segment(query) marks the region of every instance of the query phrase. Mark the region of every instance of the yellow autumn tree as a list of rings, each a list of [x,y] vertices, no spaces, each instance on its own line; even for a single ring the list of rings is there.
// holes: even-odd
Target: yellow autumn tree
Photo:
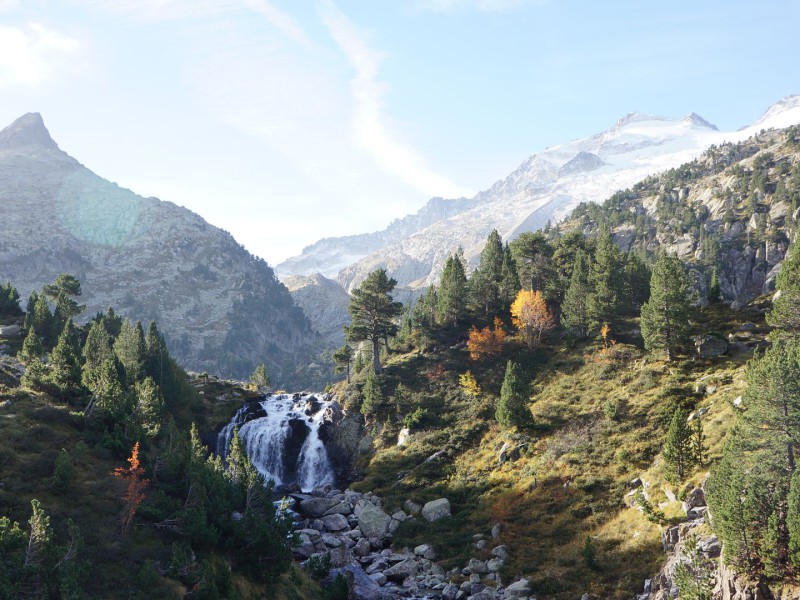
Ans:
[[[527,290],[520,290],[511,306],[512,322],[522,334],[527,344],[531,347],[537,346],[540,342],[543,333],[555,327],[555,320],[552,312],[547,307],[546,301],[538,290]]]
[[[466,396],[470,398],[475,398],[479,396],[481,392],[480,388],[475,378],[469,370],[459,376],[459,381],[462,389]]]

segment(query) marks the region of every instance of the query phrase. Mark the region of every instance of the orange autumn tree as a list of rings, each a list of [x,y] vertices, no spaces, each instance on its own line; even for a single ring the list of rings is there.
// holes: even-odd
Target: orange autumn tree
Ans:
[[[127,460],[129,463],[129,467],[120,467],[114,470],[114,476],[128,479],[128,487],[124,497],[125,505],[125,510],[122,520],[122,534],[126,534],[131,524],[139,506],[142,502],[145,496],[144,491],[149,482],[143,478],[144,470],[139,461],[139,444],[137,441],[133,447],[131,455]]]
[[[538,290],[527,290],[520,290],[511,306],[512,321],[522,334],[527,344],[532,348],[540,343],[543,332],[555,328],[555,320],[552,312],[547,307],[546,301]]]
[[[479,360],[487,356],[495,356],[500,354],[506,334],[502,327],[502,321],[497,317],[494,318],[494,328],[485,327],[479,331],[474,325],[470,331],[467,345],[471,360]]]

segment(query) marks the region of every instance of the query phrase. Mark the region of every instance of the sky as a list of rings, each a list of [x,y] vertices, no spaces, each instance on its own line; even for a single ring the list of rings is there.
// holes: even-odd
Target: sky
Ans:
[[[800,90],[799,2],[794,0],[619,1],[531,0],[0,0],[0,127],[28,112],[40,112],[58,145],[97,174],[141,194],[175,202],[228,231],[249,250],[274,265],[321,238],[374,231],[422,207],[429,198],[471,196],[509,174],[529,155],[555,144],[603,131],[631,111],[678,118],[694,111],[724,130],[735,130],[756,120],[771,104]]]

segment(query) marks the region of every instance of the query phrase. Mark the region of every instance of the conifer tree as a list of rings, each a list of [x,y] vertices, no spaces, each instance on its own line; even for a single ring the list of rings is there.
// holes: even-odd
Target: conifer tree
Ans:
[[[440,283],[437,293],[438,321],[455,326],[465,317],[467,305],[467,279],[462,260],[461,249],[453,255],[449,256],[446,262],[440,279]]]
[[[508,360],[499,400],[496,409],[496,418],[501,427],[508,429],[515,426],[521,428],[530,426],[533,420],[527,405],[530,391],[528,385],[525,381],[521,370],[518,364]]]
[[[105,360],[97,367],[85,373],[84,385],[92,392],[93,398],[85,411],[87,416],[91,415],[95,407],[109,414],[113,420],[118,421],[129,412],[130,403],[125,390],[124,371],[117,358],[113,357]]]
[[[565,328],[572,332],[580,338],[588,337],[590,323],[589,316],[588,299],[591,292],[591,285],[589,281],[589,263],[587,255],[580,249],[575,254],[575,260],[572,270],[572,275],[562,305],[561,321]]]
[[[143,381],[136,384],[134,389],[136,400],[135,416],[139,426],[146,436],[153,438],[157,436],[161,429],[164,415],[164,402],[159,389],[153,379],[148,376]]]
[[[9,282],[0,285],[0,315],[9,316],[19,316],[23,314],[19,303],[20,297],[19,293],[13,285]]]
[[[561,302],[571,282],[572,272],[578,251],[584,252],[589,265],[592,261],[591,259],[593,252],[593,241],[587,240],[580,231],[572,231],[559,238],[555,244],[551,262],[555,278],[554,286],[556,291],[555,299]]]
[[[676,483],[683,480],[694,462],[693,432],[687,421],[688,416],[685,410],[679,407],[674,412],[670,424],[663,452],[666,474],[669,481]]]
[[[688,335],[690,308],[690,291],[688,279],[684,268],[678,257],[662,254],[653,269],[650,298],[641,308],[641,328],[646,350],[664,349],[668,362],[673,359],[676,351],[686,343]]]
[[[30,319],[28,323],[28,328],[32,327],[48,348],[52,348],[59,331],[55,326],[54,318],[46,299],[43,294],[37,294],[35,300],[32,313],[29,313]]]
[[[554,250],[552,244],[542,232],[523,232],[509,244],[512,255],[516,264],[520,284],[523,289],[540,290],[548,300],[555,299],[552,294],[556,277],[552,263],[552,258]]]
[[[590,331],[598,331],[603,324],[608,324],[613,327],[622,307],[623,281],[623,256],[613,241],[611,233],[608,229],[603,229],[598,233],[594,260],[590,267],[589,280],[591,291],[587,301]]]
[[[501,306],[501,310],[506,311],[515,299],[520,288],[520,283],[516,264],[508,244],[505,244],[503,251],[503,260],[502,258],[499,292]]]
[[[127,320],[122,323],[120,332],[114,343],[113,349],[120,363],[123,367],[125,372],[125,380],[130,387],[137,381],[141,379],[144,374],[145,346],[144,333],[140,322],[138,321],[134,324]]]
[[[642,305],[648,301],[650,296],[650,288],[651,272],[648,266],[637,252],[630,252],[625,263],[624,274],[624,298],[627,311],[629,315],[638,315],[641,309]]]
[[[271,382],[265,363],[259,363],[251,376],[250,381],[255,387],[257,389],[269,389]]]
[[[347,344],[345,344],[334,352],[332,356],[334,362],[336,373],[345,372],[347,383],[350,383],[351,366],[353,361],[353,355],[354,353],[352,347]]]
[[[350,304],[348,308],[352,322],[346,329],[348,340],[353,342],[368,341],[372,342],[373,358],[373,368],[376,374],[381,372],[380,359],[380,345],[381,341],[387,342],[388,338],[396,334],[398,327],[393,320],[402,313],[402,304],[393,300],[391,294],[397,283],[395,279],[388,277],[384,269],[379,269],[370,273],[362,284],[353,290]]]
[[[384,402],[377,375],[371,370],[369,370],[367,376],[362,392],[363,399],[361,406],[361,413],[368,419],[374,418],[384,407]]]
[[[82,351],[84,360],[84,372],[89,372],[98,367],[101,363],[114,357],[114,353],[112,347],[112,340],[101,321],[95,320],[90,325],[86,340]]]
[[[721,288],[718,273],[717,267],[714,267],[712,271],[711,279],[709,287],[708,296],[708,300],[712,303],[716,303],[722,300]]]
[[[499,313],[502,308],[500,292],[504,251],[499,233],[493,229],[489,235],[480,256],[479,266],[473,273],[469,283],[470,292],[473,306],[477,314],[488,320]]]
[[[789,537],[788,556],[789,560],[796,570],[800,567],[800,469],[795,469],[790,481],[790,488],[787,500],[787,532]]]
[[[64,273],[57,275],[56,281],[52,284],[45,285],[42,289],[42,293],[53,302],[55,306],[54,317],[58,327],[60,327],[69,319],[76,316],[85,310],[85,305],[78,304],[74,299],[82,294],[80,282],[74,276]]]
[[[17,355],[17,359],[24,364],[29,364],[33,359],[40,358],[44,353],[39,337],[36,333],[35,329],[32,326],[28,331],[27,335],[24,340],[20,351]]]
[[[778,291],[774,300],[772,309],[767,315],[767,322],[779,331],[775,332],[782,335],[800,335],[800,255],[796,243],[791,246],[790,251],[782,263],[781,270],[776,279],[776,287]]]
[[[166,407],[175,407],[180,401],[182,392],[177,373],[179,369],[168,351],[165,339],[154,321],[150,321],[145,339],[144,375],[152,378],[158,387],[163,398]]]
[[[57,343],[50,356],[50,367],[49,380],[60,393],[73,397],[79,395],[82,389],[81,382],[81,350],[77,332],[70,317],[66,323]]]

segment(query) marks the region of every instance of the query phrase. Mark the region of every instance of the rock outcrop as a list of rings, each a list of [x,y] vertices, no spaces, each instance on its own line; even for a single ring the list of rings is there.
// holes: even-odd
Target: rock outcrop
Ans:
[[[85,319],[112,306],[121,315],[146,322],[154,318],[165,335],[172,355],[186,368],[240,378],[247,377],[258,362],[267,362],[274,384],[292,384],[300,356],[318,341],[307,319],[265,262],[247,252],[230,234],[211,225],[187,209],[153,198],[144,198],[103,179],[60,150],[47,131],[39,114],[26,114],[0,133],[0,203],[3,207],[3,218],[0,222],[0,280],[13,282],[24,300],[31,291],[53,281],[62,271],[75,275],[82,283]]]

